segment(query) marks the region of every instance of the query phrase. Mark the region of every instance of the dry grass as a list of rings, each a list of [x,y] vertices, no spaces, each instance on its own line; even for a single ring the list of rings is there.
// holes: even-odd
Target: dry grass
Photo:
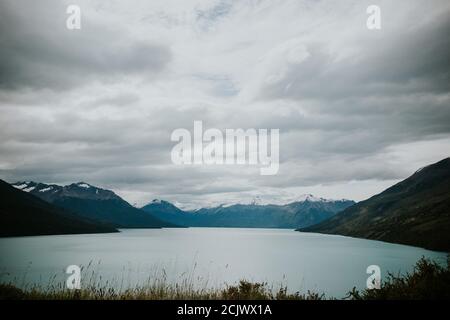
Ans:
[[[290,293],[285,285],[274,286],[267,283],[261,283],[242,280],[236,284],[230,285],[225,284],[221,286],[209,284],[209,280],[196,275],[196,262],[188,271],[183,273],[176,279],[168,280],[166,269],[154,267],[150,269],[148,278],[134,286],[131,278],[132,270],[123,269],[120,277],[115,279],[105,281],[101,276],[99,271],[100,263],[95,264],[91,261],[88,265],[81,267],[83,277],[81,290],[68,289],[64,281],[57,280],[56,275],[50,278],[47,283],[35,284],[27,283],[27,271],[19,278],[14,278],[7,282],[0,275],[0,300],[4,299],[61,300],[184,300],[272,300],[276,299],[291,300],[316,300],[323,299],[324,295],[309,291],[303,294],[299,292]]]
[[[289,293],[286,286],[280,286],[276,288],[265,283],[254,283],[244,280],[234,285],[226,285],[221,288],[211,288],[206,285],[202,288],[198,288],[198,280],[192,274],[179,283],[174,284],[167,281],[165,274],[139,286],[125,290],[117,289],[109,283],[101,284],[101,278],[97,278],[96,274],[92,271],[89,284],[80,290],[68,290],[64,284],[52,284],[45,286],[34,285],[21,290],[12,284],[0,284],[0,300],[10,299],[17,300],[144,300],[312,300],[333,299],[321,294],[309,291],[305,293]],[[450,263],[446,268],[422,257],[417,263],[413,272],[402,276],[389,275],[388,279],[383,282],[380,290],[364,290],[360,292],[353,288],[344,299],[361,300],[374,300],[378,299],[387,300],[410,299],[450,299]]]
[[[32,300],[275,300],[322,300],[324,296],[316,293],[308,292],[306,294],[294,293],[288,293],[286,287],[282,287],[275,291],[265,283],[253,283],[243,280],[236,285],[226,286],[222,289],[196,289],[182,285],[174,284],[165,284],[149,285],[121,291],[115,289],[111,287],[89,287],[78,290],[69,290],[64,287],[44,289],[36,287],[26,290],[20,289],[10,284],[0,285],[0,300],[4,299],[23,300],[23,299]]]

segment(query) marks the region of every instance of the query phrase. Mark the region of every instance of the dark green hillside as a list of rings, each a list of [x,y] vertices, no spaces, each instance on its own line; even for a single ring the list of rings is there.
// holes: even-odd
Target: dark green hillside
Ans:
[[[450,252],[450,157],[443,160],[419,170],[408,178],[377,195],[350,207],[333,217],[317,225],[301,229],[302,232],[312,232],[342,235],[372,239],[418,246],[430,249]]]

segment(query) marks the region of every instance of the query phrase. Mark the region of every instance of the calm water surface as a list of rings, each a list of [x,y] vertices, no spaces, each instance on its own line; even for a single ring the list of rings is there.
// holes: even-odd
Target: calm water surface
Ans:
[[[0,239],[0,282],[12,282],[21,287],[34,283],[45,286],[51,283],[63,283],[66,277],[64,270],[69,265],[78,265],[86,267],[82,273],[82,283],[105,282],[118,288],[124,288],[165,276],[169,282],[190,281],[201,287],[212,287],[235,283],[239,279],[268,282],[276,287],[283,283],[292,291],[310,291],[325,292],[328,296],[343,297],[351,287],[364,288],[367,280],[366,268],[370,265],[379,265],[384,278],[388,272],[396,273],[410,271],[417,260],[424,256],[445,264],[446,254],[413,247],[346,237],[296,232],[292,230],[271,229],[193,228],[183,229],[123,229],[121,233],[109,234],[74,235],[6,238]]]

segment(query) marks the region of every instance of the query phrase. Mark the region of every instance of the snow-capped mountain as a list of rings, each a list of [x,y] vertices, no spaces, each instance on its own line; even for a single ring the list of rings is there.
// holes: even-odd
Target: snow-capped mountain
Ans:
[[[118,232],[115,228],[111,226],[97,223],[89,219],[85,219],[67,210],[43,200],[29,193],[37,187],[29,182],[18,184],[15,188],[3,180],[0,180],[0,212],[0,236],[27,236],[42,235],[65,234],[99,233],[108,232]],[[39,186],[39,190],[45,189]]]
[[[54,184],[47,184],[30,181],[28,182],[18,182],[13,184],[13,186],[21,190],[35,195],[49,202],[52,202],[61,197],[72,197],[77,198],[97,200],[120,199],[114,192],[96,187],[84,182],[73,183],[65,186],[62,186]]]
[[[258,195],[246,203],[226,204],[210,208],[203,208],[193,211],[185,211],[180,209],[173,204],[165,200],[155,199],[140,209],[134,207],[118,196],[114,192],[91,185],[85,182],[74,183],[64,186],[52,184],[46,184],[29,181],[14,183],[15,187],[36,196],[49,202],[76,212],[83,216],[103,222],[107,222],[119,227],[152,227],[177,225],[184,226],[237,227],[296,228],[309,226],[320,222],[333,216],[339,212],[354,204],[352,200],[334,200],[321,198],[308,194],[299,196],[292,202],[285,204],[268,204]]]
[[[198,208],[194,208],[190,207],[184,211],[193,212],[204,209],[213,209],[230,207],[236,205],[257,205],[255,206],[274,205],[281,206],[290,204],[296,202],[334,202],[332,203],[341,202],[350,202],[353,200],[345,199],[331,199],[327,198],[317,197],[311,194],[303,194],[299,196],[290,197],[282,199],[278,199],[271,197],[259,196],[255,196],[250,199],[236,202],[210,203],[212,204]]]
[[[348,200],[334,200],[319,198],[312,195],[302,195],[296,201],[286,204],[265,204],[260,197],[256,197],[246,204],[239,203],[235,204],[223,204],[215,207],[207,208],[203,208],[191,211],[184,211],[178,208],[169,202],[161,200],[154,200],[142,208],[144,210],[163,220],[180,225],[187,226],[220,227],[244,227],[287,228],[297,228],[300,226],[309,226],[320,222],[331,217],[341,211],[354,204],[354,201]]]
[[[16,188],[34,195],[46,201],[56,205],[70,210],[84,217],[113,225],[117,227],[126,227],[131,228],[138,227],[147,228],[170,227],[175,226],[169,223],[161,221],[152,215],[134,207],[110,190],[100,188],[84,182],[73,183],[68,185],[62,186],[54,184],[47,184],[30,181],[26,182],[19,182],[12,184]]]

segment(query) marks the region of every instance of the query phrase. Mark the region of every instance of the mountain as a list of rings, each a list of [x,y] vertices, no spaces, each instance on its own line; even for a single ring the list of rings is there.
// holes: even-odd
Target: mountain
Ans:
[[[90,221],[81,218],[64,209],[57,207],[26,192],[17,189],[0,179],[0,236],[20,236],[43,235],[67,234],[118,232],[115,228]]]
[[[450,157],[421,169],[408,178],[398,183],[379,194],[350,207],[333,217],[317,225],[301,229],[302,232],[312,232],[334,234],[386,241],[422,247],[434,250],[450,251]]]
[[[154,200],[140,209],[156,217],[161,220],[178,225],[185,226],[190,226],[191,223],[188,222],[190,218],[190,214],[180,209],[171,203],[167,201],[155,199]]]
[[[193,211],[183,211],[166,201],[154,200],[141,209],[154,215],[160,219],[185,226],[196,227],[235,227],[258,228],[292,228],[305,227],[322,221],[334,215],[338,212],[354,204],[354,202],[349,200],[329,200],[318,198],[309,195],[303,197],[298,201],[284,205],[258,204],[260,201],[253,200],[251,204],[243,204],[223,205],[212,208],[204,208]]]
[[[18,189],[22,190],[57,206],[68,209],[80,216],[104,223],[107,223],[119,228],[147,228],[176,227],[172,224],[161,220],[139,209],[134,207],[113,192],[109,190],[102,189],[83,182],[74,183],[64,186],[32,182],[18,182],[12,185]]]
[[[156,199],[153,200],[153,201],[141,208],[142,209],[151,210],[155,212],[156,211],[160,211],[165,213],[180,214],[184,213],[184,211],[180,209],[171,203],[167,201]]]

